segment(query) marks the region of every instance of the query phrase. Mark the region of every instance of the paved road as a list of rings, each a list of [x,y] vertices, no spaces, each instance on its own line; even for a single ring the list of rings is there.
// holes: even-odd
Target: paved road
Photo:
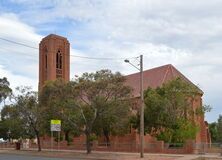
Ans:
[[[44,157],[34,156],[20,155],[16,155],[4,154],[0,154],[0,160],[64,160],[61,158],[52,158]],[[81,160],[79,159],[63,159],[66,160]]]

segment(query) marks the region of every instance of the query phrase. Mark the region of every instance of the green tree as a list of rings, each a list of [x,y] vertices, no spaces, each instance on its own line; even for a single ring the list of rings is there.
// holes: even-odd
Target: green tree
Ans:
[[[55,92],[51,92],[49,88],[49,84],[44,87],[41,93],[40,99],[42,106],[50,106],[51,100],[57,103],[62,103],[63,108],[62,112],[64,116],[74,128],[75,128],[86,135],[86,145],[87,153],[91,153],[91,137],[93,133],[102,133],[94,131],[99,130],[98,125],[102,131],[104,129],[104,125],[105,124],[101,123],[104,119],[104,123],[108,124],[107,132],[110,133],[112,128],[122,121],[119,121],[121,115],[125,120],[124,116],[129,116],[129,101],[131,90],[130,88],[124,85],[125,78],[118,72],[114,74],[108,70],[102,70],[95,73],[85,73],[79,78],[75,81],[68,82],[65,86],[61,88],[62,94]],[[56,102],[57,96],[62,97],[62,101]],[[111,124],[112,119],[113,123]]]
[[[217,138],[217,142],[218,142],[222,143],[222,115],[219,115],[219,117],[217,123],[217,136],[218,134]]]
[[[194,122],[193,116],[194,112],[192,108],[192,101],[195,96],[199,94],[199,90],[194,86],[186,82],[179,78],[171,81],[165,84],[161,87],[154,89],[148,88],[144,94],[145,110],[144,114],[145,118],[145,132],[155,136],[159,139],[168,142],[183,142],[187,139],[195,138],[196,132],[197,134],[198,129]]]
[[[195,124],[190,121],[183,118],[178,118],[176,123],[174,123],[174,125],[170,127],[162,128],[164,129],[160,130],[159,134],[157,134],[157,139],[162,140],[166,142],[173,143],[183,143],[188,139],[194,139],[196,134],[198,130],[198,128]]]
[[[23,129],[26,130],[26,133],[31,134],[29,135],[34,134],[37,139],[38,147],[38,151],[41,151],[40,137],[42,128],[42,122],[44,121],[42,118],[43,111],[42,113],[39,106],[38,108],[38,96],[37,92],[32,91],[30,87],[19,87],[16,89],[18,92],[18,93],[15,97],[15,107],[18,114],[18,116],[21,120]]]
[[[211,141],[214,143],[218,142],[218,135],[219,137],[218,132],[218,126],[217,122],[212,122],[214,123],[210,123],[209,126],[209,130],[211,137]]]
[[[9,88],[10,84],[7,79],[6,77],[2,77],[4,78],[0,78],[0,104],[3,100],[5,103],[5,100],[12,92],[11,88],[10,87]]]
[[[105,136],[107,145],[110,145],[110,135],[121,135],[128,132],[129,130],[130,121],[129,120],[129,108],[130,104],[127,102],[120,104],[118,104],[120,101],[119,102],[114,104],[114,103],[111,104],[106,106],[106,111],[102,114],[101,114],[99,119],[98,117],[95,121],[95,124],[93,128],[93,131],[96,135],[101,136]],[[116,106],[121,106],[118,110],[116,107]]]
[[[222,115],[219,115],[217,122],[210,123],[209,126],[209,130],[211,137],[211,141],[215,143],[222,143]]]
[[[1,138],[8,139],[17,139],[23,136],[25,132],[24,128],[23,130],[21,119],[18,117],[16,109],[14,105],[5,105],[1,111],[1,118],[2,118],[0,126],[0,132]]]
[[[71,141],[70,136],[75,135],[79,135],[79,128],[74,126],[74,130],[72,124],[70,120],[71,114],[72,112],[72,116],[78,116],[78,111],[73,110],[72,111],[70,106],[73,105],[74,101],[73,97],[76,97],[73,95],[71,95],[75,92],[72,92],[72,86],[73,86],[72,82],[67,83],[62,79],[58,79],[54,81],[47,81],[45,85],[40,95],[39,94],[40,102],[40,106],[42,111],[48,114],[43,114],[43,118],[45,121],[43,125],[44,125],[45,131],[46,134],[50,135],[50,120],[54,119],[58,119],[62,121],[62,131],[65,135],[65,139],[68,143],[68,145]]]
[[[145,132],[145,133],[149,133],[154,134],[154,136],[156,132],[154,130],[158,131],[159,130],[160,130],[168,125],[167,118],[168,114],[167,116],[166,106],[165,108],[166,103],[169,103],[154,89],[149,88],[145,91],[144,98],[145,96],[144,101],[145,105],[144,114]],[[138,121],[139,119],[139,114],[138,116]],[[139,122],[136,123],[139,124]],[[151,132],[152,130],[152,133]]]

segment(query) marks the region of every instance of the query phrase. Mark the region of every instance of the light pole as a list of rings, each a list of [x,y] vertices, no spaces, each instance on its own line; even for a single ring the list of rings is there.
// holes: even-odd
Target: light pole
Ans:
[[[140,115],[140,157],[143,158],[144,156],[144,103],[143,88],[143,55],[140,55],[140,65],[139,63],[140,68],[139,68],[130,62],[128,59],[124,60],[127,64],[128,63],[140,71],[140,96],[141,100]]]

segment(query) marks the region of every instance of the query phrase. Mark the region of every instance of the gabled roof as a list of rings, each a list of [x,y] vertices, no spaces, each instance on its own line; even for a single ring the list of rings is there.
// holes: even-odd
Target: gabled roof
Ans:
[[[162,86],[165,83],[178,77],[182,78],[184,80],[194,86],[197,87],[201,94],[203,94],[203,91],[202,91],[188,79],[172,65],[170,64],[169,64],[162,66],[158,67],[143,71],[143,84],[144,90],[148,88],[148,87],[155,88]],[[125,76],[126,80],[126,85],[128,85],[132,87],[133,89],[133,96],[135,97],[139,97],[140,95],[140,72],[136,73]]]

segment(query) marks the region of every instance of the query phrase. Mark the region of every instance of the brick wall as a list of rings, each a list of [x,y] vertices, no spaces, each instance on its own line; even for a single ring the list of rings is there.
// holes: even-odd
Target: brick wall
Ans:
[[[92,150],[103,151],[107,151],[128,152],[139,152],[140,150],[140,141],[139,137],[140,137],[136,130],[134,130],[129,134],[127,134],[123,136],[112,136],[110,137],[110,141],[111,143],[107,145],[105,141],[104,137],[99,137],[98,141],[96,141],[92,142]],[[170,148],[166,143],[165,145],[163,141],[159,141],[155,138],[149,135],[145,135],[144,138],[145,143],[144,147],[144,151],[148,153],[175,153],[179,154],[186,153],[193,153],[194,151],[193,145],[193,141],[187,141],[187,143],[185,143],[183,147],[177,148]],[[66,141],[62,141],[58,144],[57,142],[53,141],[53,149],[75,150],[85,150],[86,148],[85,141],[85,137],[86,136],[82,135],[81,136],[73,138],[73,143],[69,146]],[[41,138],[41,144],[43,149],[51,149],[51,138],[47,136],[45,136]],[[29,145],[30,148],[37,148],[37,146],[34,142]]]

